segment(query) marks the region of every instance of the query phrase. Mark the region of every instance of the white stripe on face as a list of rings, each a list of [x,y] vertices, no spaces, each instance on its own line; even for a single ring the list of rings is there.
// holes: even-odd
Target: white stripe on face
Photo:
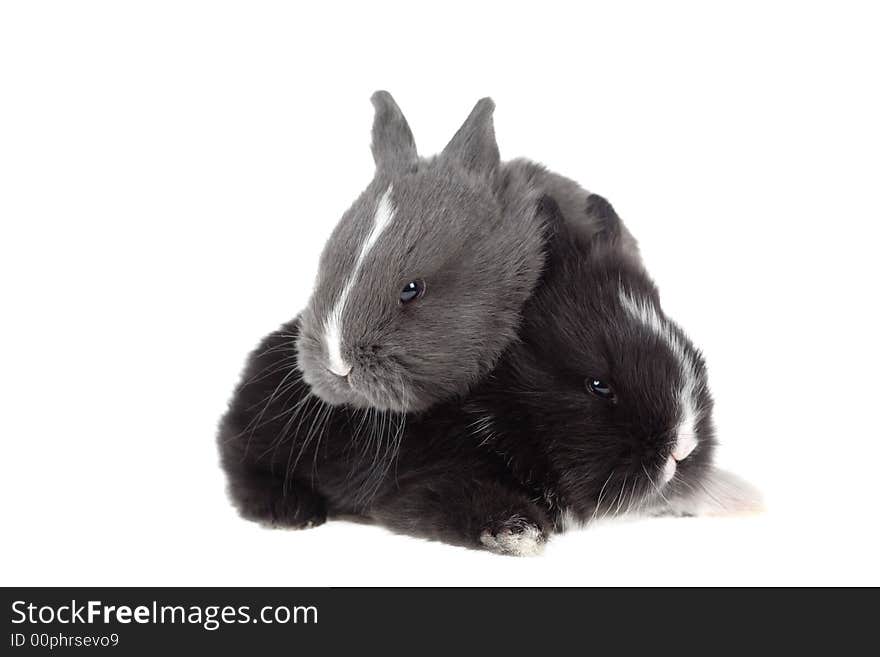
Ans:
[[[683,382],[679,394],[680,415],[676,438],[671,454],[674,461],[681,461],[691,454],[697,445],[696,425],[699,419],[697,408],[697,393],[699,385],[695,363],[669,321],[661,317],[652,303],[648,300],[635,298],[628,292],[621,288],[619,292],[619,298],[625,310],[635,319],[647,327],[666,343],[678,361],[681,369]]]
[[[348,375],[352,368],[342,354],[342,315],[346,302],[357,279],[361,268],[366,257],[384,231],[393,221],[395,210],[391,200],[392,184],[387,189],[380,198],[375,213],[371,230],[362,244],[352,272],[325,323],[324,339],[328,355],[328,369],[338,376],[343,377]]]

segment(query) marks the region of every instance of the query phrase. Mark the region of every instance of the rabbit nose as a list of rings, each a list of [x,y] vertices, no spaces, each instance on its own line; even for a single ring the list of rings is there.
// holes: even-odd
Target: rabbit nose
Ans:
[[[351,365],[344,361],[339,362],[331,362],[328,367],[329,371],[340,378],[344,378],[348,376],[352,369]]]
[[[691,433],[685,434],[679,433],[676,438],[671,454],[672,457],[678,462],[682,461],[688,457],[694,450],[697,446],[697,438]]]

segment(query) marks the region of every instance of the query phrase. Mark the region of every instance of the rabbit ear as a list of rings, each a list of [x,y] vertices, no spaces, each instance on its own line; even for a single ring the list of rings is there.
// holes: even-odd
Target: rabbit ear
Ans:
[[[585,212],[591,221],[595,222],[597,229],[593,239],[615,244],[620,241],[622,234],[622,222],[617,213],[609,201],[600,195],[593,193],[588,196]]]
[[[535,212],[536,217],[543,227],[545,244],[549,251],[561,252],[574,239],[570,235],[560,208],[557,202],[550,195],[544,194],[538,199]]]
[[[380,90],[375,92],[370,98],[375,110],[372,132],[372,152],[377,169],[383,172],[395,174],[404,173],[411,170],[417,165],[418,157],[413,135],[403,114],[389,92]]]
[[[457,161],[468,170],[479,175],[488,177],[497,169],[500,159],[495,136],[492,116],[496,105],[489,97],[479,100],[464,123],[444,149],[441,157]]]
[[[548,256],[545,267],[545,273],[554,271],[558,267],[567,263],[578,262],[592,249],[595,243],[591,241],[587,234],[577,229],[565,217],[557,201],[549,195],[545,194],[538,199],[535,212],[535,217],[543,229],[544,247]]]

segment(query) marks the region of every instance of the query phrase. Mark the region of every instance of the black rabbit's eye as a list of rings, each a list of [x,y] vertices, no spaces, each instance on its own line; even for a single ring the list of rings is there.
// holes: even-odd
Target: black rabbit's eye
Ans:
[[[401,291],[399,297],[400,303],[405,304],[415,300],[424,295],[425,285],[421,279],[408,282]]]
[[[610,385],[598,379],[587,379],[586,383],[589,391],[597,397],[608,400],[613,400],[615,396],[614,392]]]

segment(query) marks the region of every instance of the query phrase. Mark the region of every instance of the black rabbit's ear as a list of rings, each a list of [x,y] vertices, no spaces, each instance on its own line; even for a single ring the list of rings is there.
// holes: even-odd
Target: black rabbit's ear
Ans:
[[[383,173],[398,174],[410,171],[416,167],[418,160],[416,147],[411,130],[403,114],[389,92],[379,90],[370,97],[375,110],[372,132],[372,152],[377,169]]]
[[[596,224],[597,229],[594,235],[594,239],[598,241],[603,241],[607,243],[615,243],[621,238],[622,230],[622,223],[618,215],[608,200],[597,194],[590,194],[587,200],[585,211],[589,219]]]
[[[569,225],[557,201],[549,195],[545,194],[539,198],[536,207],[535,217],[542,225],[546,251],[560,256],[566,254],[579,253],[586,250],[589,244],[589,240],[584,238],[580,233]]]
[[[493,115],[495,105],[491,98],[484,98],[479,100],[464,123],[443,150],[442,157],[456,161],[471,172],[488,178],[498,167],[500,158],[494,132]]]
[[[549,195],[545,194],[540,197],[537,203],[536,210],[536,218],[543,224],[544,228],[545,241],[551,243],[558,239],[566,237],[566,228],[561,210],[555,199]]]

